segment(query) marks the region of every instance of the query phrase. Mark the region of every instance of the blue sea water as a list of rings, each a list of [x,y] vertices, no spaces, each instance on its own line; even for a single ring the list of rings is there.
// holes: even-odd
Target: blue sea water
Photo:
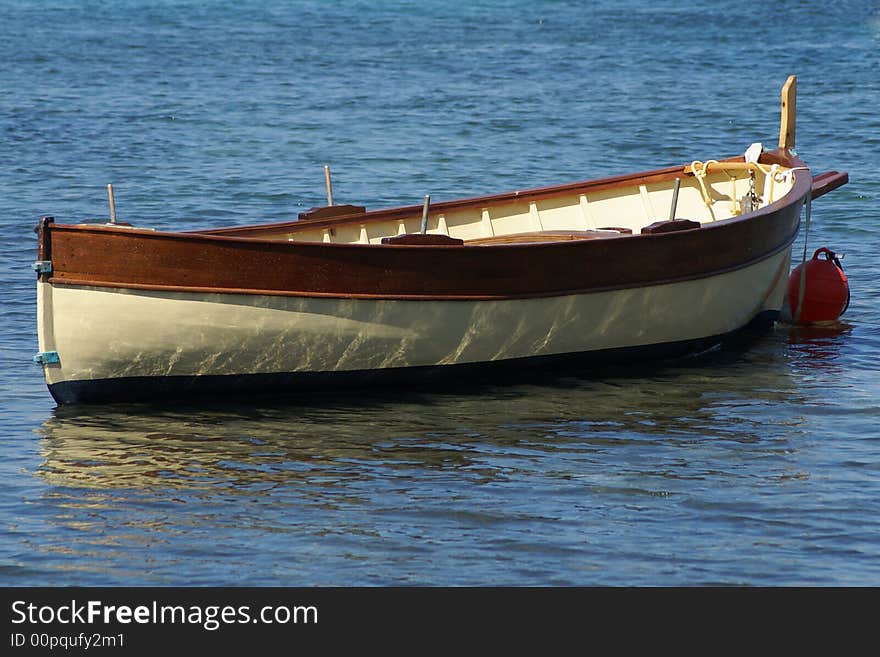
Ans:
[[[9,0],[0,4],[0,254],[0,439],[0,585],[809,585],[880,585],[880,243],[877,206],[880,188],[880,3],[867,1],[691,2],[462,1],[69,1]],[[96,407],[56,407],[35,365],[34,226],[42,214],[73,223],[107,216],[105,184],[114,183],[119,219],[157,228],[186,229],[286,220],[324,201],[323,164],[332,167],[335,201],[383,207],[551,184],[740,153],[752,142],[776,143],[780,89],[789,73],[798,75],[797,149],[815,171],[848,170],[850,184],[814,202],[808,245],[841,251],[854,297],[839,327],[813,331],[780,325],[748,346],[654,367],[437,390],[376,390],[312,397]]]

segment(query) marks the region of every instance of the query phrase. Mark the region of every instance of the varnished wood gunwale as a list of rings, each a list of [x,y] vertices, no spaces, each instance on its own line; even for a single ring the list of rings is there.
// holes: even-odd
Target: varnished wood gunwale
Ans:
[[[706,224],[699,228],[666,234],[621,236],[602,239],[516,244],[443,246],[427,245],[390,245],[276,241],[211,232],[174,233],[107,226],[44,224],[45,250],[51,249],[53,263],[52,284],[134,289],[295,296],[383,299],[431,299],[458,300],[507,299],[563,295],[659,284],[709,276],[749,265],[790,246],[797,234],[801,206],[812,186],[809,171],[796,172],[793,189],[782,199],[751,214]],[[656,179],[656,173],[616,177],[617,184]],[[682,174],[679,166],[661,175]],[[568,191],[573,186],[550,188]],[[803,164],[792,158],[788,164]]]
[[[228,294],[326,298],[340,299],[424,301],[492,301],[541,298],[603,292],[646,286],[663,285],[716,276],[747,267],[773,256],[790,247],[796,236],[796,232],[792,238],[773,250],[759,257],[724,267],[719,267],[703,273],[679,274],[671,273],[667,276],[639,283],[625,282],[594,284],[587,288],[560,289],[518,293],[494,294],[444,293],[379,293],[333,292],[247,288],[173,285],[130,283],[117,284],[85,279],[67,278],[62,282],[50,278],[49,283],[80,287],[137,290],[156,292],[219,294]]]

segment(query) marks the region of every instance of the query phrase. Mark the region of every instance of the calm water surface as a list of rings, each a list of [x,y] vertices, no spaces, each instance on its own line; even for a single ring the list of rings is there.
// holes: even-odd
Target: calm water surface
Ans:
[[[866,1],[757,3],[747,13],[709,2],[497,2],[486,8],[463,2],[49,2],[14,0],[0,6],[0,139],[5,162],[0,180],[2,331],[0,335],[0,415],[4,457],[0,465],[0,585],[705,585],[880,585],[880,311],[878,213],[880,190],[880,4]],[[348,394],[169,404],[56,408],[35,365],[34,226],[42,213],[67,222],[107,217],[105,184],[114,182],[120,219],[147,226],[188,229],[288,219],[324,201],[323,164],[333,166],[335,200],[379,207],[531,187],[743,152],[752,141],[775,142],[780,88],[788,74],[799,75],[798,149],[815,171],[849,170],[851,184],[815,202],[808,247],[843,251],[854,299],[841,324],[817,331],[781,326],[746,343],[682,362],[482,384],[462,380],[460,388],[362,391]]]

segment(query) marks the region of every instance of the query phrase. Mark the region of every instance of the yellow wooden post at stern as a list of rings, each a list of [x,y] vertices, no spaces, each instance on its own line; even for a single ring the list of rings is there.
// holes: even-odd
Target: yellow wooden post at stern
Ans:
[[[781,90],[781,113],[779,141],[778,146],[780,150],[793,150],[795,146],[796,122],[796,76],[790,75]]]

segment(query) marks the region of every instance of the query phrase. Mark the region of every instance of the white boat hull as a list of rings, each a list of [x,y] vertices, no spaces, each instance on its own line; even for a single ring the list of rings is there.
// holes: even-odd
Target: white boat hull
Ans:
[[[757,317],[777,312],[782,306],[790,258],[789,248],[747,266],[699,279],[625,289],[526,299],[460,300],[343,299],[242,294],[152,291],[38,283],[41,352],[58,352],[58,363],[43,365],[51,392],[59,402],[89,401],[91,388],[101,388],[100,397],[133,398],[144,386],[173,390],[175,380],[188,390],[198,390],[200,383],[258,379],[260,375],[321,375],[398,372],[419,368],[498,363],[700,341],[736,332]]]

